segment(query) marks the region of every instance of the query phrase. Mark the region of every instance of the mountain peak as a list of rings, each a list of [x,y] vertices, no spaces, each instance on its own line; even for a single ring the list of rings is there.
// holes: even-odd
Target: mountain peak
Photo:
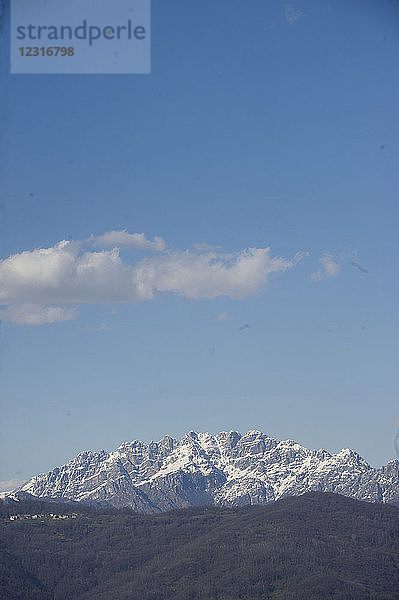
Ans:
[[[139,441],[123,442],[115,452],[82,452],[68,464],[31,479],[20,489],[38,497],[48,497],[115,506],[129,506],[140,512],[153,512],[193,505],[212,504],[223,505],[264,504],[285,496],[302,494],[313,490],[339,493],[363,500],[399,503],[399,463],[395,460],[380,469],[374,469],[356,452],[347,448],[334,455],[324,450],[309,450],[293,440],[278,440],[270,437],[255,428],[243,434],[236,431],[223,431],[215,435],[190,431],[179,441],[166,434],[159,442],[144,443]]]

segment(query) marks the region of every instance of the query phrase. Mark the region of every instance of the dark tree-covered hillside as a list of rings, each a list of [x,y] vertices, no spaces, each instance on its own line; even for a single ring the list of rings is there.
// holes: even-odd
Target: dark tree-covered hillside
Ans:
[[[74,505],[56,505],[57,512],[65,515],[79,512],[78,517],[61,520],[45,517],[34,520],[9,521],[9,514],[56,513],[54,503],[25,501],[9,504],[1,503],[1,556],[0,587],[2,600],[300,600],[399,600],[399,508],[392,506],[365,503],[333,494],[310,493],[300,497],[291,497],[266,506],[251,506],[233,509],[209,507],[195,508],[152,516],[138,515],[128,511],[96,510]]]

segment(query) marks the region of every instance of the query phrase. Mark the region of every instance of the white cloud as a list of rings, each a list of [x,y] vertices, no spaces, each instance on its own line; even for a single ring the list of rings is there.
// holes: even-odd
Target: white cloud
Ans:
[[[0,481],[0,492],[7,492],[12,491],[22,486],[25,481],[17,478],[15,478],[8,480]]]
[[[191,245],[196,249],[196,250],[201,252],[204,251],[212,251],[216,250],[220,248],[220,246],[214,246],[210,245],[207,243],[195,243]]]
[[[284,271],[292,266],[294,262],[278,257],[271,257],[269,248],[249,248],[233,255],[228,255],[217,253],[194,254],[188,251],[182,252],[175,251],[163,256],[143,260],[136,266],[136,274],[139,280],[143,282],[154,292],[168,292],[172,291],[187,298],[213,298],[224,295],[234,298],[244,297],[260,291],[267,281],[268,276],[273,272]]]
[[[314,281],[319,281],[326,278],[333,277],[337,276],[340,272],[341,268],[334,255],[327,253],[318,260],[321,264],[321,268],[317,271],[311,274],[311,279]]]
[[[86,251],[77,243],[63,241],[50,248],[38,249],[13,255],[0,262],[0,304],[7,307],[0,313],[0,317],[20,324],[41,325],[47,323],[68,320],[76,316],[75,306],[81,303],[130,302],[149,300],[161,293],[172,292],[189,299],[210,299],[225,295],[235,299],[258,293],[265,285],[270,275],[275,272],[284,272],[299,261],[302,255],[297,255],[291,260],[271,256],[270,248],[251,248],[232,254],[217,252],[204,252],[169,250],[161,255],[145,258],[132,265],[122,261],[118,249],[95,251]]]
[[[77,314],[76,308],[66,308],[58,306],[49,306],[26,303],[22,304],[12,305],[0,313],[1,317],[18,324],[35,325],[39,325],[75,319]]]
[[[284,8],[284,15],[287,22],[291,25],[293,25],[302,15],[303,17],[303,11],[301,10],[296,10],[293,5],[289,4],[286,4]]]
[[[79,244],[63,241],[51,248],[33,250],[14,255],[0,262],[0,304],[72,304],[87,302],[125,301],[129,295],[129,291],[132,286],[129,268],[120,259],[118,250],[95,252],[80,252]]]
[[[157,236],[154,237],[153,242],[147,239],[144,233],[135,233],[131,234],[126,231],[128,230],[120,230],[118,231],[115,230],[105,233],[101,236],[96,237],[92,236],[89,239],[95,247],[119,247],[132,248],[144,250],[150,250],[156,252],[162,252],[167,246],[165,241],[161,237]]]

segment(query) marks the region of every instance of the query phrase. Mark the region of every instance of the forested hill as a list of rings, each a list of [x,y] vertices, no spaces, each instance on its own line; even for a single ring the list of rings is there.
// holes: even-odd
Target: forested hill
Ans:
[[[237,508],[200,507],[148,516],[135,514],[129,511],[96,510],[77,505],[33,501],[0,502],[1,563],[0,584],[0,600],[296,600],[397,600],[399,587],[399,509],[394,506],[366,503],[329,493],[311,493],[298,497],[290,497],[268,505]],[[9,519],[17,514],[26,515],[24,519]]]

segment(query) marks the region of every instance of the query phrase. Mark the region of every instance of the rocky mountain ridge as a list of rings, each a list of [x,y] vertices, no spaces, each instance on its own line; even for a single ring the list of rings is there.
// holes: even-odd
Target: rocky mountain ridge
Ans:
[[[243,435],[235,431],[219,433],[215,435],[191,431],[179,441],[169,436],[148,444],[139,441],[125,442],[114,452],[82,452],[67,464],[35,477],[22,486],[21,491],[40,498],[52,498],[119,507],[128,506],[142,513],[152,513],[190,506],[205,505],[239,506],[249,504],[265,504],[285,496],[299,495],[311,491],[334,492],[361,500],[399,504],[399,461],[395,460],[380,468],[373,468],[357,453],[347,448],[334,455],[324,450],[310,450],[291,440],[281,441],[270,437],[259,431],[250,431]]]

